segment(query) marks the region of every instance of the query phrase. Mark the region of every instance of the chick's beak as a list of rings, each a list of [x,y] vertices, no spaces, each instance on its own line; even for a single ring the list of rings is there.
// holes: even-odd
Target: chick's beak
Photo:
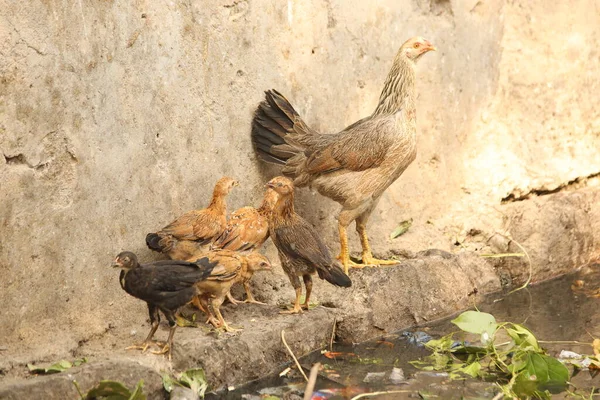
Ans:
[[[275,188],[275,185],[273,183],[269,182],[264,186],[267,188]]]
[[[426,49],[429,51],[437,51],[437,49],[432,43],[427,41],[426,44]]]
[[[118,268],[122,266],[121,262],[117,259],[115,259],[112,264],[112,268]]]

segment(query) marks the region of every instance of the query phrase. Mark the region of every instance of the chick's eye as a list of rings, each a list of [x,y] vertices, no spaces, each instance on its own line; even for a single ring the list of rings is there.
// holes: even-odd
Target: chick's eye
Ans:
[[[412,46],[416,49],[418,49],[420,47],[420,43],[416,43]]]

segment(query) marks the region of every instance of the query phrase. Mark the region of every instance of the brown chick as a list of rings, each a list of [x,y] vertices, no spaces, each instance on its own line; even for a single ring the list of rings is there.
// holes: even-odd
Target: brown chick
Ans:
[[[430,42],[420,37],[414,37],[405,42],[399,49],[384,85],[377,107],[371,115],[358,121],[336,134],[321,134],[308,126],[284,96],[274,90],[266,92],[266,100],[261,103],[256,111],[252,125],[252,140],[258,156],[266,162],[283,165],[282,173],[294,179],[294,184],[299,187],[309,185],[317,189],[321,194],[334,200],[343,206],[338,219],[338,225],[341,249],[339,257],[348,273],[348,266],[361,267],[368,265],[389,265],[398,263],[393,260],[378,260],[373,257],[366,230],[368,219],[383,193],[404,171],[416,157],[416,121],[415,96],[416,63],[423,54],[436,49]],[[349,257],[347,228],[355,220],[362,247],[362,264],[354,264]]]
[[[243,207],[230,214],[228,223],[226,228],[220,236],[215,240],[211,246],[212,249],[224,249],[242,252],[250,252],[259,249],[268,238],[269,234],[269,229],[268,225],[269,217],[278,196],[274,190],[267,188],[262,203],[259,208],[249,207]],[[251,276],[243,281],[244,288],[247,296],[245,303],[266,304],[256,300],[251,292],[249,283]],[[230,302],[234,304],[240,303],[232,297],[230,292],[227,297]]]
[[[271,270],[271,265],[268,259],[264,256],[256,252],[245,255],[240,254],[230,250],[215,250],[201,255],[204,258],[208,258],[210,263],[217,263],[208,277],[196,285],[199,295],[192,301],[194,305],[207,314],[209,320],[215,327],[222,328],[228,332],[235,331],[225,321],[220,311],[220,307],[230,290],[232,285],[237,282],[245,283],[245,279],[249,279],[255,272],[262,270]]]
[[[294,305],[292,309],[281,313],[301,313],[303,307],[308,310],[310,297],[312,289],[312,280],[311,275],[316,272],[321,279],[326,279],[329,283],[342,287],[351,287],[351,280],[336,263],[314,227],[294,211],[294,186],[290,179],[283,177],[277,177],[268,182],[267,186],[272,188],[280,195],[272,213],[269,225],[271,239],[277,248],[284,272],[287,274],[296,293]],[[306,289],[305,303],[300,304],[302,289],[299,276],[302,276]]]
[[[207,208],[187,212],[156,233],[149,233],[146,237],[146,244],[151,250],[163,253],[172,259],[187,259],[201,249],[205,247],[225,229],[227,222],[227,209],[225,200],[231,189],[240,184],[235,180],[228,177],[222,177],[215,185],[211,201]]]
[[[211,249],[225,249],[242,252],[245,251],[253,251],[259,248],[267,239],[269,235],[268,223],[270,214],[277,199],[277,193],[270,188],[267,188],[262,202],[259,208],[255,208],[249,206],[241,208],[230,214],[228,223],[225,229],[217,239],[211,244]]]

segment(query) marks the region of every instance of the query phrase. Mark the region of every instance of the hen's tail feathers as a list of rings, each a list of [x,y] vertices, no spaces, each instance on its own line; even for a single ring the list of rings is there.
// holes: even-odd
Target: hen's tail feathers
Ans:
[[[343,271],[338,265],[334,264],[325,270],[325,268],[317,270],[320,278],[325,280],[334,285],[347,288],[347,287],[351,287],[352,283],[351,280]]]
[[[265,100],[260,103],[255,113],[252,123],[252,129],[251,136],[254,147],[259,157],[265,161],[271,163],[283,165],[290,158],[302,151],[302,149],[286,141],[286,136],[290,133],[294,131],[294,125],[301,121],[300,117],[293,107],[285,97],[275,90],[270,90],[265,92]]]

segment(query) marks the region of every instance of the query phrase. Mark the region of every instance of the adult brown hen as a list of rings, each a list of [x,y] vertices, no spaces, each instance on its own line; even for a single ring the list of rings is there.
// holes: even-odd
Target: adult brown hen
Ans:
[[[383,193],[404,171],[416,157],[415,65],[422,55],[436,49],[430,42],[420,37],[414,37],[405,42],[399,49],[384,85],[377,107],[371,115],[358,121],[336,134],[321,134],[308,126],[284,96],[274,90],[266,91],[266,99],[257,108],[252,124],[252,140],[258,156],[266,162],[284,165],[281,173],[292,178],[295,185],[299,187],[310,185],[318,190],[321,194],[334,200],[343,206],[338,219],[338,225],[341,249],[339,257],[347,272],[349,266],[360,267],[367,265],[389,265],[397,263],[392,260],[380,260],[373,257],[366,230],[368,219]],[[354,264],[349,257],[347,226],[355,220],[362,247],[362,264]]]
[[[270,236],[277,249],[282,266],[296,292],[293,309],[281,313],[301,313],[303,308],[309,309],[309,302],[312,290],[312,275],[316,272],[320,278],[325,280],[334,285],[342,287],[350,287],[352,283],[350,279],[337,264],[336,260],[331,257],[328,249],[313,226],[294,211],[294,185],[290,179],[280,176],[273,179],[266,184],[280,195],[274,207],[270,217],[269,226]],[[300,304],[302,289],[299,277],[302,277],[306,288],[306,294],[304,303]]]

